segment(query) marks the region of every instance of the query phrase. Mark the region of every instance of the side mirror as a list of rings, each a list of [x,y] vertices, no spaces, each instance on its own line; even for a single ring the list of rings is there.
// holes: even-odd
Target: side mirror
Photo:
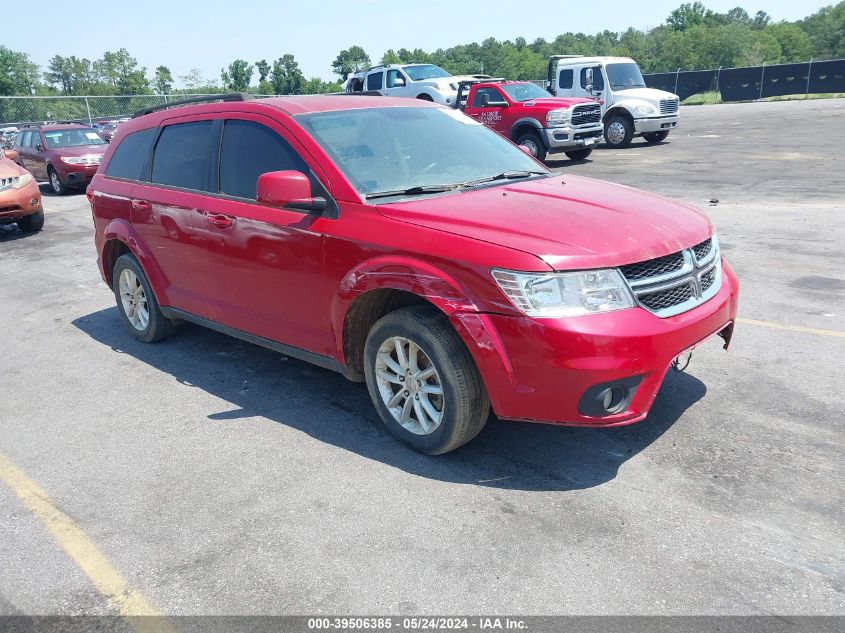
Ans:
[[[485,92],[480,94],[478,98],[479,102],[479,107],[485,108],[484,107],[489,107],[489,95]]]
[[[36,145],[35,148],[37,151],[42,152],[44,151],[44,146],[40,143]]]
[[[0,149],[0,157],[3,157],[13,161],[17,160],[19,154],[15,150],[9,149]]]
[[[310,181],[306,175],[298,171],[288,170],[282,171],[268,172],[260,175],[257,182],[257,193],[256,198],[258,202],[280,208],[312,212],[323,212],[327,206],[326,198],[319,197],[312,197]]]
[[[593,69],[589,68],[586,71],[585,84],[585,88],[589,94],[593,92]]]
[[[393,87],[406,87],[406,83],[404,77],[396,77],[393,84]]]

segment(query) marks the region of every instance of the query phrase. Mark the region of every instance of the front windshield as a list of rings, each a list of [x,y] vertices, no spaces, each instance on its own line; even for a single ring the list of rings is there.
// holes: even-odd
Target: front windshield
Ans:
[[[535,84],[528,82],[523,83],[505,84],[500,86],[508,95],[513,100],[519,102],[523,102],[535,99],[546,98],[550,96],[548,92],[539,87]]]
[[[547,172],[536,161],[495,132],[456,110],[440,108],[410,106],[358,109],[302,115],[295,117],[329,155],[361,195],[436,185],[454,185],[491,177],[509,171]]]
[[[642,74],[637,64],[628,62],[630,63],[614,63],[606,65],[606,71],[611,88],[615,90],[623,90],[633,88],[642,88],[646,87]]]
[[[74,128],[72,129],[56,130],[44,131],[44,136],[48,147],[53,147],[51,148],[78,146],[106,144],[99,134],[93,128]]]
[[[403,66],[403,69],[412,81],[418,81],[435,78],[451,77],[450,74],[438,66],[430,64],[419,65]]]

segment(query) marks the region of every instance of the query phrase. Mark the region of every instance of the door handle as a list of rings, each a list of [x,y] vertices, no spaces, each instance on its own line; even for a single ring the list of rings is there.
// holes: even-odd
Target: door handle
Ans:
[[[142,212],[149,212],[151,208],[150,203],[144,200],[131,200],[131,206],[132,210]]]
[[[221,229],[226,229],[231,227],[233,223],[232,219],[224,215],[220,214],[215,214],[206,216],[206,222],[211,226]]]

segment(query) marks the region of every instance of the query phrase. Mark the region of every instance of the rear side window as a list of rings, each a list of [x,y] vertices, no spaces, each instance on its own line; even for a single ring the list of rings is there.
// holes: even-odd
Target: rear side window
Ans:
[[[571,89],[573,86],[573,78],[574,76],[573,69],[565,69],[560,71],[559,80],[559,88],[564,89]]]
[[[294,170],[309,174],[309,169],[302,159],[280,135],[269,128],[256,122],[237,120],[227,120],[224,127],[219,172],[220,192],[226,195],[255,200],[257,180],[261,174],[273,171]]]
[[[212,120],[169,125],[163,129],[155,149],[151,177],[153,183],[203,191],[208,191],[208,176],[209,158],[213,150],[212,135]]]
[[[383,81],[383,72],[377,72],[371,74],[367,76],[367,90],[378,90],[382,89]]]
[[[136,180],[140,180],[142,171],[148,157],[150,147],[155,137],[156,128],[150,128],[128,134],[120,143],[112,155],[105,172],[106,176]]]
[[[15,142],[18,146],[25,147],[25,143],[31,133],[29,132],[20,132],[17,137]]]

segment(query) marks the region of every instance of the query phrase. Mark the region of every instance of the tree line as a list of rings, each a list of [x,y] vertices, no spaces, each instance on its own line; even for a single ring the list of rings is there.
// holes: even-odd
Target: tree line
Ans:
[[[515,79],[538,79],[545,76],[547,57],[554,54],[615,55],[635,58],[645,73],[758,65],[845,57],[845,0],[794,22],[775,22],[762,10],[752,16],[740,6],[723,13],[711,11],[700,2],[686,3],[671,12],[663,24],[649,30],[629,29],[620,33],[606,30],[596,34],[564,33],[549,41],[540,37],[529,43],[523,37],[502,41],[493,38],[429,52],[421,49],[390,49],[377,59],[379,63],[427,62],[436,64],[455,74],[483,73]],[[100,60],[55,55],[44,71],[25,54],[0,45],[0,95],[84,95],[214,93],[225,91],[246,91],[258,94],[312,94],[338,91],[350,73],[372,65],[371,59],[361,45],[341,50],[331,67],[339,81],[329,83],[317,77],[306,79],[293,55],[285,54],[274,60],[247,61],[238,58],[222,69],[219,78],[206,79],[196,67],[179,78],[182,88],[174,89],[176,82],[169,67],[160,65],[150,75],[125,49],[104,53]]]

